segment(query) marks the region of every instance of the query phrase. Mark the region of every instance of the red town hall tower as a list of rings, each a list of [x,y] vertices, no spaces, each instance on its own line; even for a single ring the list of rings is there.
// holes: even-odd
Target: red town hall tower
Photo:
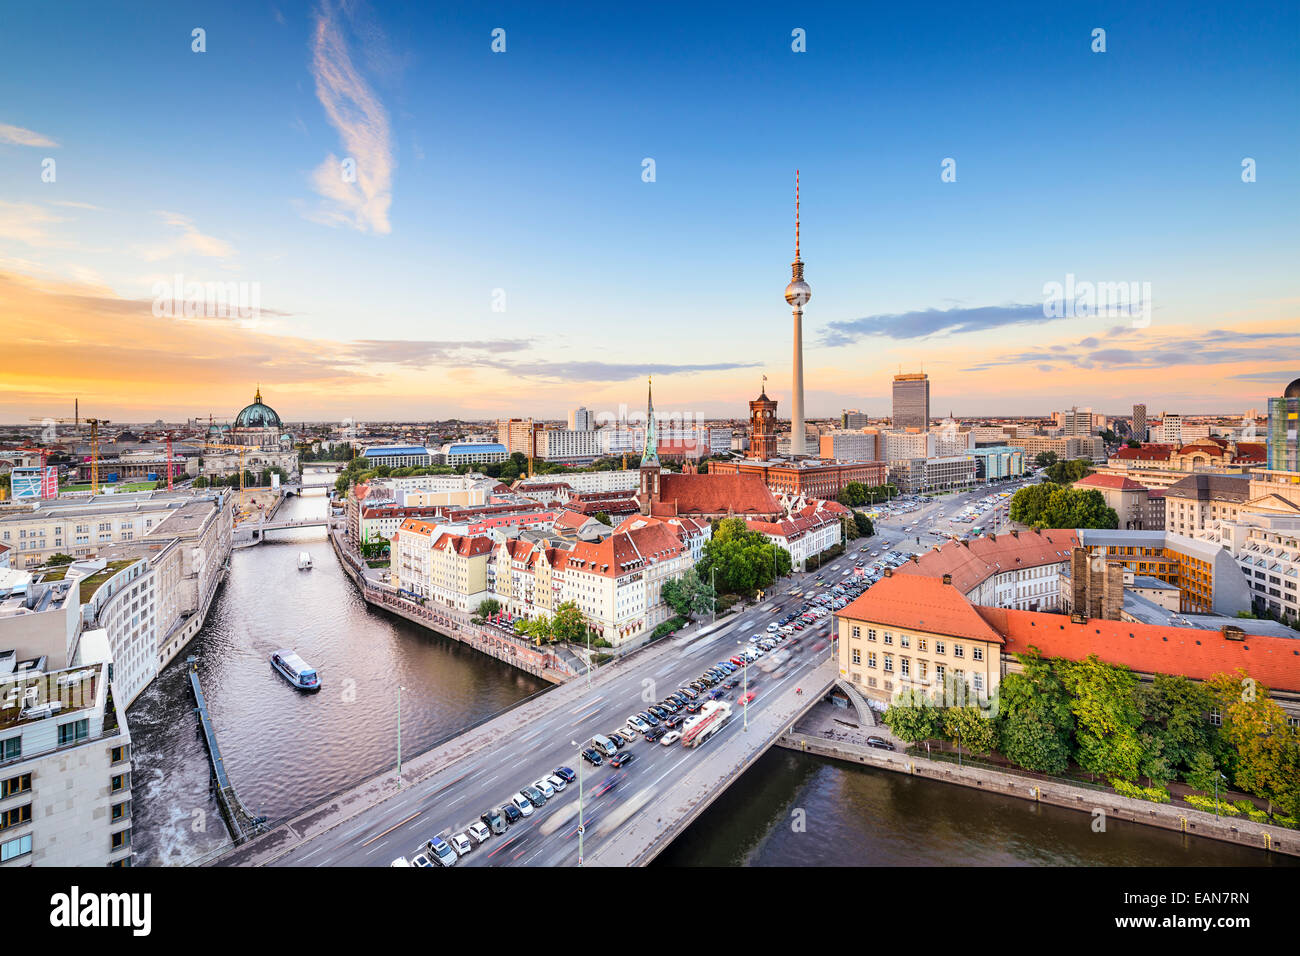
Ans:
[[[769,398],[765,392],[766,375],[764,377],[760,397],[749,402],[751,435],[749,457],[765,461],[775,459],[777,452],[776,417],[777,402]]]

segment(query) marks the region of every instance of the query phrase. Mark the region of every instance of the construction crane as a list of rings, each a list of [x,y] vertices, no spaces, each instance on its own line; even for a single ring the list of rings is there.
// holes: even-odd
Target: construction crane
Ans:
[[[99,435],[99,426],[109,424],[109,419],[89,418],[82,419],[79,415],[75,418],[63,418],[33,417],[29,420],[36,422],[51,422],[61,424],[73,424],[78,430],[83,422],[90,426],[91,460],[91,492],[93,496],[98,493]]]

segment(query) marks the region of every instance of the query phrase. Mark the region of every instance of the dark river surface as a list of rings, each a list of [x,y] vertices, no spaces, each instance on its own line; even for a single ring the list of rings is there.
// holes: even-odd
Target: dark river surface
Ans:
[[[406,758],[544,688],[545,682],[402,620],[368,608],[339,567],[322,528],[272,533],[273,541],[232,553],[231,571],[200,634],[138,699],[127,714],[133,740],[133,806],[136,865],[182,865],[228,845],[229,837],[209,788],[209,763],[197,726],[183,659],[195,655],[229,775],[247,809],[277,822],[396,762],[397,684],[402,692],[402,747]],[[662,865],[1265,865],[1296,860],[1113,820],[1105,834],[1092,833],[1090,815],[776,749],[766,755],[659,858]],[[324,688],[310,697],[293,689],[270,668],[269,655],[281,646],[293,649],[319,670]],[[287,501],[278,518],[324,516],[328,501],[310,494]],[[308,472],[307,483],[332,484],[333,474]],[[296,557],[306,550],[315,569],[299,572]],[[804,832],[791,825],[800,810]]]

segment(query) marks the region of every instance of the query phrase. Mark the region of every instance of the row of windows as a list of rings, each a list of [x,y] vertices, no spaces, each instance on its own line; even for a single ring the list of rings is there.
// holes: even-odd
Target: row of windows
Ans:
[[[971,649],[971,658],[978,661],[984,659],[984,648],[980,645],[973,645]],[[934,644],[934,654],[946,654],[946,641],[935,639]],[[960,644],[954,644],[952,650],[953,656],[962,659],[965,655],[965,646]],[[899,633],[899,647],[910,647],[911,635]],[[928,639],[924,637],[917,637],[917,651],[928,651]],[[890,645],[894,644],[894,635],[888,631],[884,631],[881,636],[883,644]],[[873,628],[867,628],[867,640],[874,643],[877,639],[877,631]],[[862,629],[857,625],[852,625],[850,634],[851,638],[860,638]]]

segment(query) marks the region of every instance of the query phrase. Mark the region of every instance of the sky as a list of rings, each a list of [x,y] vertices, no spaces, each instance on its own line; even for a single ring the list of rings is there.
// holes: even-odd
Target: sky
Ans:
[[[801,178],[802,257],[813,294],[803,318],[806,407],[811,418],[851,408],[887,415],[893,373],[926,370],[936,415],[1044,414],[1074,405],[1123,414],[1135,402],[1186,414],[1259,409],[1300,373],[1300,8],[1293,4],[747,4],[739,14],[698,5],[277,3],[29,3],[7,10],[0,55],[0,422],[81,412],[120,421],[232,416],[256,389],[288,420],[562,417],[579,404],[602,413],[641,405],[652,374],[658,410],[742,418],[763,384],[790,414],[792,318],[782,296],[793,255],[795,169]],[[1133,288],[1141,308],[1093,315],[1063,290]],[[205,289],[215,315],[184,314]]]

